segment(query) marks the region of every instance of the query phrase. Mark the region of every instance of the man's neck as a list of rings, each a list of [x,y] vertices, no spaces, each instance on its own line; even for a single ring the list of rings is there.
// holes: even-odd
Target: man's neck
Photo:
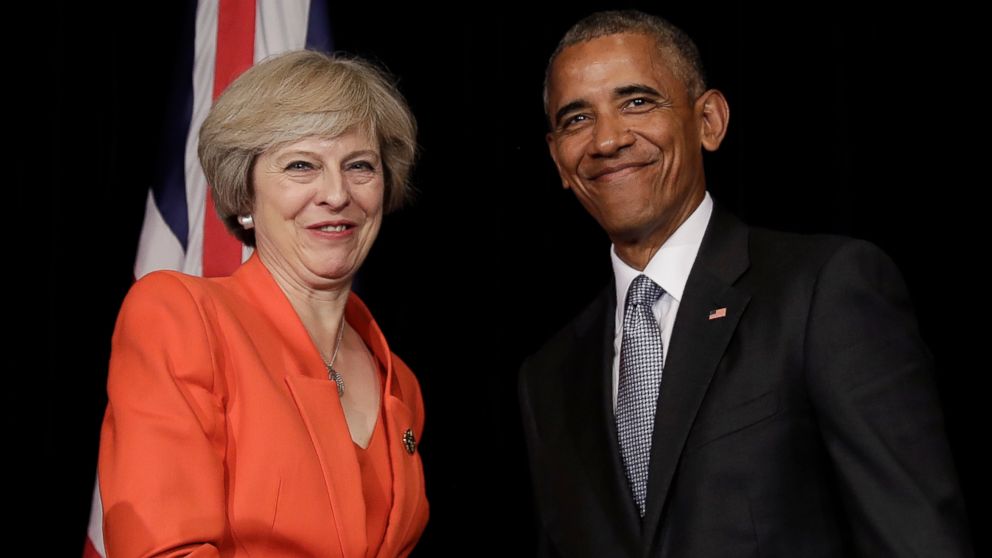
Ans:
[[[638,238],[629,240],[619,239],[613,239],[614,249],[618,257],[629,266],[642,272],[657,252],[667,241],[697,209],[705,197],[705,189],[703,189],[675,213],[670,217],[665,219],[655,228],[646,234]]]

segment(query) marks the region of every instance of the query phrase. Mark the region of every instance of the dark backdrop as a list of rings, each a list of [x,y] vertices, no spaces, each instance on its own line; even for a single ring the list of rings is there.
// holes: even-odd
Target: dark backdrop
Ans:
[[[528,555],[533,535],[533,520],[515,390],[518,364],[599,290],[610,274],[607,239],[558,181],[543,139],[545,128],[540,98],[544,64],[560,35],[578,18],[607,3],[569,2],[568,7],[516,8],[502,4],[395,9],[367,2],[331,6],[336,47],[378,60],[396,74],[419,122],[422,154],[413,179],[419,192],[415,204],[388,218],[362,274],[360,289],[394,348],[421,379],[428,415],[422,450],[432,508],[431,521],[416,555]],[[834,232],[871,239],[892,254],[907,278],[926,338],[935,354],[952,446],[976,531],[988,462],[983,459],[985,344],[984,233],[984,97],[977,71],[984,69],[969,12],[937,2],[922,11],[838,4],[799,8],[755,8],[743,2],[666,8],[643,2],[689,32],[700,45],[712,85],[725,91],[731,106],[730,132],[721,150],[706,159],[713,197],[753,224],[804,232]],[[30,540],[51,555],[77,556],[83,540],[94,476],[110,337],[116,311],[127,289],[175,61],[183,2],[150,2],[100,6],[58,5],[9,16],[7,39],[27,32],[34,40],[7,48],[9,146],[4,149],[7,196],[5,276],[15,284],[7,291],[9,362],[5,406],[17,529],[35,529]]]

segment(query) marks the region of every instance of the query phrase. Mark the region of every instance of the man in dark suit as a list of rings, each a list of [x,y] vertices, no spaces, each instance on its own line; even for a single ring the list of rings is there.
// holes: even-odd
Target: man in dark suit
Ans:
[[[965,556],[972,554],[962,501],[933,384],[931,359],[919,336],[906,289],[892,261],[868,243],[838,237],[794,235],[750,228],[713,203],[706,189],[701,150],[717,150],[727,129],[730,109],[721,92],[705,88],[696,47],[685,34],[661,19],[636,12],[604,12],[582,20],[565,35],[549,63],[544,100],[552,129],[546,139],[564,184],[611,237],[614,280],[595,301],[522,366],[520,394],[541,531],[542,557]]]

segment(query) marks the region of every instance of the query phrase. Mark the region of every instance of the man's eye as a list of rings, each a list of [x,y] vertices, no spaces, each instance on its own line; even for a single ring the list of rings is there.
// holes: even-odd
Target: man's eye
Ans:
[[[563,119],[560,127],[563,129],[576,125],[580,123],[589,120],[587,116],[583,114],[577,114]]]

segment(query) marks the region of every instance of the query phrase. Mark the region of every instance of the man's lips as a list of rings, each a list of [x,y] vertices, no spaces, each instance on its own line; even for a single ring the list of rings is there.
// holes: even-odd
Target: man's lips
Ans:
[[[609,180],[622,177],[633,173],[650,164],[650,162],[627,162],[618,164],[601,167],[588,175],[589,180]]]

